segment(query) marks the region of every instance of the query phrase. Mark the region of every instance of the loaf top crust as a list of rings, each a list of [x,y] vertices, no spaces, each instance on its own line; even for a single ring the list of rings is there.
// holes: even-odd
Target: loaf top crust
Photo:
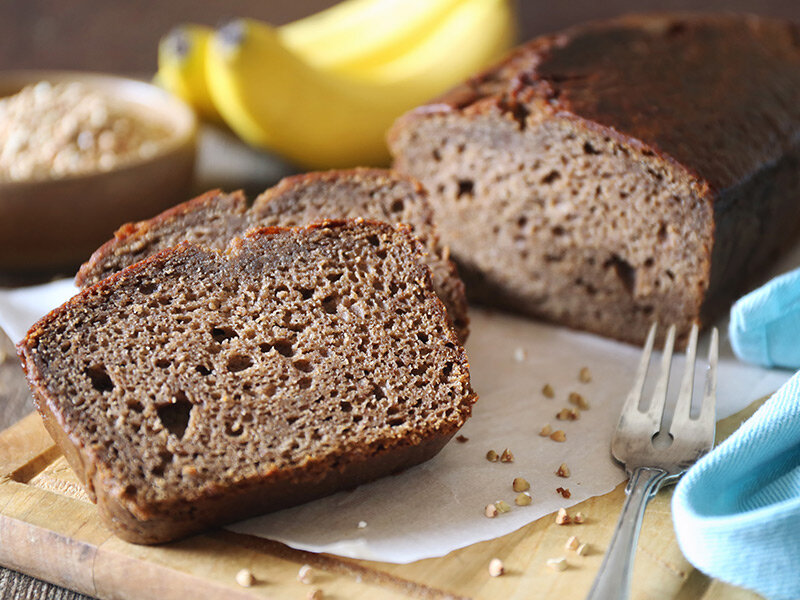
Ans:
[[[439,100],[405,115],[396,124],[390,139],[408,120],[444,112],[460,111],[466,116],[500,112],[518,121],[522,130],[529,121],[554,116],[577,120],[647,154],[653,153],[682,170],[712,192],[728,189],[783,156],[800,138],[800,29],[795,23],[746,15],[659,14],[630,16],[575,27],[534,40],[515,49],[504,61],[445,94]]]

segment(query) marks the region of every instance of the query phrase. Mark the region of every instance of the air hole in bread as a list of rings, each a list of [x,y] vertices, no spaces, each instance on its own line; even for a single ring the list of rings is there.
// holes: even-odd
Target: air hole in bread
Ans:
[[[310,361],[306,359],[301,359],[293,362],[293,366],[300,371],[304,372],[308,372],[312,371],[314,367]]]
[[[211,374],[212,370],[204,365],[197,365],[195,368],[196,372],[203,376],[207,376]]]
[[[540,180],[542,184],[551,184],[561,178],[560,172],[556,170],[552,170]]]
[[[238,337],[237,332],[232,328],[222,326],[224,327],[213,327],[211,330],[211,334],[214,340],[219,343],[223,342],[223,341]]]
[[[158,284],[151,282],[144,282],[139,287],[139,292],[144,295],[148,295],[152,293],[158,289]]]
[[[94,389],[100,392],[105,392],[113,390],[115,386],[108,373],[104,365],[94,365],[87,368],[85,372],[89,378]]]
[[[290,341],[283,339],[274,342],[274,347],[276,351],[285,357],[291,357],[294,355],[294,351],[292,343]]]
[[[328,296],[322,300],[322,306],[324,311],[329,314],[335,314],[337,311],[338,297],[334,294]]]
[[[373,234],[374,235],[369,235],[367,238],[368,243],[374,247],[378,247],[380,244],[380,240],[378,236]]]
[[[236,423],[232,424],[226,422],[225,431],[228,436],[235,437],[241,436],[243,432],[243,428],[241,423]]]
[[[263,342],[258,345],[260,351],[264,353],[266,353],[270,351],[273,347],[270,343]]]
[[[402,199],[395,199],[392,203],[390,207],[390,211],[394,213],[399,213],[403,211],[405,207]]]
[[[352,406],[350,402],[345,401],[341,401],[339,405],[340,409],[344,412],[349,412],[352,410]]]
[[[233,354],[227,359],[226,368],[233,373],[242,371],[252,366],[253,362],[252,358],[243,354]]]
[[[594,148],[594,146],[588,141],[583,144],[583,150],[585,154],[592,155],[600,154],[600,152]]]
[[[299,290],[302,298],[303,300],[307,300],[311,298],[314,294],[314,290],[313,289],[305,288],[300,288]]]
[[[613,268],[618,278],[629,293],[632,293],[635,286],[636,271],[632,265],[618,255],[614,254],[603,265],[607,268]]]
[[[472,195],[474,190],[474,182],[471,180],[459,180],[457,183],[458,187],[457,196],[459,198],[466,195]]]
[[[298,380],[297,384],[300,389],[307,389],[311,387],[312,382],[311,378],[307,377],[303,377]]]
[[[160,358],[155,361],[156,368],[157,367],[163,369],[165,369],[169,367],[171,363],[168,359],[164,358]]]
[[[126,401],[126,406],[132,411],[137,413],[141,413],[144,411],[144,407],[142,403],[138,400],[134,399],[130,399]]]
[[[193,406],[186,396],[184,392],[179,392],[175,395],[173,403],[163,404],[157,407],[157,414],[164,428],[179,439],[182,439],[188,426]]]

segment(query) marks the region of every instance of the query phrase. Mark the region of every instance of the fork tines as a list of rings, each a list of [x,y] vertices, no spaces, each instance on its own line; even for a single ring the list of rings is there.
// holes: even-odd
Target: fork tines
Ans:
[[[651,400],[645,412],[639,410],[640,403],[651,357],[657,330],[657,323],[653,323],[649,331],[641,359],[637,369],[634,384],[625,402],[620,421],[621,428],[624,421],[638,430],[646,429],[652,436],[659,432],[666,402],[676,329],[674,324],[668,328],[661,362],[661,367]],[[714,427],[715,419],[716,372],[718,359],[718,333],[716,328],[712,328],[705,385],[700,412],[696,418],[692,418],[691,412],[698,333],[698,325],[693,323],[686,348],[686,362],[670,431],[671,435],[687,433],[687,428],[707,430]]]

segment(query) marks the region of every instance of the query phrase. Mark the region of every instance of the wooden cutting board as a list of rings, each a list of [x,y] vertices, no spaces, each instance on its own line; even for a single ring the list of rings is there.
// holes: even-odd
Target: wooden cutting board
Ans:
[[[184,600],[188,597],[231,599],[269,598],[304,599],[313,587],[321,589],[326,599],[470,598],[481,599],[509,598],[575,600],[584,598],[599,567],[624,497],[624,484],[605,496],[593,498],[569,510],[583,512],[587,519],[583,525],[558,526],[550,515],[505,536],[455,551],[444,557],[399,565],[347,559],[294,550],[276,542],[220,530],[175,543],[154,547],[136,546],[117,539],[105,530],[59,450],[55,446],[35,413],[0,434],[0,564],[99,598]],[[636,562],[633,584],[634,599],[702,599],[757,600],[757,595],[707,578],[687,564],[677,545],[670,521],[671,488],[660,492],[647,509]],[[760,401],[718,425],[718,438],[724,438],[755,410]],[[568,537],[574,535],[591,547],[589,555],[580,556],[563,548]],[[246,588],[236,584],[236,573],[246,567],[256,576],[256,585]],[[305,563],[314,567],[314,580],[311,586],[297,582],[298,568]],[[493,556],[502,559],[507,572],[496,579],[488,575],[488,563]],[[547,568],[546,559],[566,555],[570,567],[558,573]]]

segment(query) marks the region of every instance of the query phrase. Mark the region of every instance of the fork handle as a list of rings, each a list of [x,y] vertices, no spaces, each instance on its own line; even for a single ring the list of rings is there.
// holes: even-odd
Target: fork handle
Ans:
[[[650,467],[637,467],[632,473],[625,491],[627,495],[616,527],[601,567],[586,600],[623,600],[629,598],[633,563],[636,547],[645,509],[648,502],[660,488],[668,473],[664,470]]]

